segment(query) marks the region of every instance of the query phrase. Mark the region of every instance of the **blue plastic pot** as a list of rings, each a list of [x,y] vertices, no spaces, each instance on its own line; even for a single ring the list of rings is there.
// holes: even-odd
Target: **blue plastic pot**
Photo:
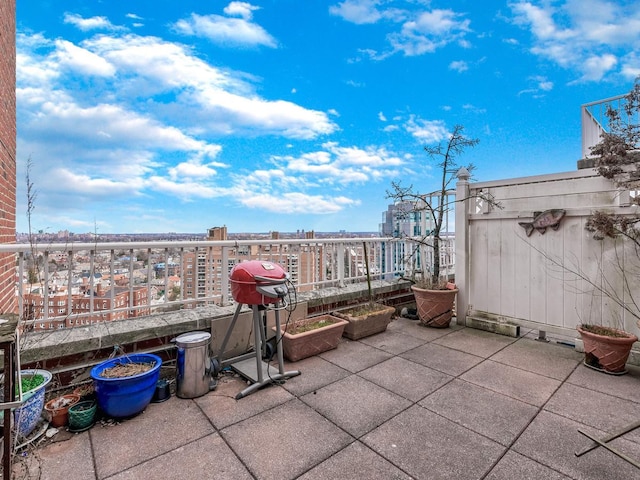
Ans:
[[[153,396],[159,376],[162,360],[158,356],[151,354],[131,354],[108,360],[94,367],[91,371],[91,376],[93,380],[98,406],[106,416],[114,418],[130,417],[144,410],[150,402]],[[128,377],[108,378],[101,377],[101,373],[105,370],[119,364],[136,363],[152,363],[156,363],[149,371]]]

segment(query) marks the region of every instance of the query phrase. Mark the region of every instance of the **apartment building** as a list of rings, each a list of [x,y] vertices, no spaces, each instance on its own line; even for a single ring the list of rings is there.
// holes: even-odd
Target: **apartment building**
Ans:
[[[139,287],[130,292],[128,287],[113,287],[103,288],[101,283],[97,283],[94,292],[76,293],[70,294],[65,290],[49,293],[46,297],[39,288],[25,294],[23,300],[25,320],[33,320],[33,330],[48,330],[122,320],[151,314],[150,310],[147,287]],[[44,321],[46,309],[47,319]]]
[[[2,0],[0,4],[0,244],[15,243],[16,239],[16,63],[15,35],[16,27],[15,19],[16,7],[15,0]],[[17,305],[15,293],[15,254],[0,254],[0,313],[17,313]]]
[[[259,245],[238,245],[227,249],[225,263],[223,263],[223,247],[213,245],[205,249],[194,252],[185,252],[182,257],[182,290],[184,299],[210,298],[214,297],[219,299],[222,294],[223,275],[228,277],[233,267],[241,261],[256,260],[271,261],[280,265],[288,272],[289,278],[297,287],[299,291],[311,290],[314,283],[319,281],[325,264],[324,253],[324,248],[321,243],[306,245],[289,245],[271,244],[267,241]],[[228,241],[227,226],[209,228],[207,240],[214,241]],[[305,232],[305,238],[312,241],[315,237],[314,232]],[[271,239],[276,240],[281,239],[279,233],[274,231],[271,235]],[[189,305],[193,307],[199,303],[195,302]]]

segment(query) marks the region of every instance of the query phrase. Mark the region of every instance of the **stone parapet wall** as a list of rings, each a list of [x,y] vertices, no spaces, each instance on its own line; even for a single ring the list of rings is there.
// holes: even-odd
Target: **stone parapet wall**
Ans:
[[[212,348],[215,356],[237,306],[210,306],[195,309],[188,309],[151,315],[143,317],[82,327],[70,328],[44,332],[32,332],[22,337],[20,344],[22,368],[44,368],[53,372],[60,384],[67,385],[89,379],[89,368],[112,355],[118,355],[122,352],[152,351],[157,353],[168,362],[176,359],[172,340],[180,334],[199,330],[212,332]],[[298,298],[299,307],[295,312],[296,318],[324,313],[367,301],[367,284],[355,284],[340,288],[328,288],[300,294]],[[376,282],[372,285],[375,299],[397,307],[414,302],[408,282]],[[252,329],[245,323],[251,319],[249,307],[242,308],[244,325],[237,326],[228,344],[236,347],[252,345]],[[285,321],[286,315],[281,313],[281,321]]]

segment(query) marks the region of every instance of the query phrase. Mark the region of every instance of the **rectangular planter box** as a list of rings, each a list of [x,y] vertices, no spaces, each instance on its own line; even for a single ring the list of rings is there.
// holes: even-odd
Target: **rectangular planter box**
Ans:
[[[308,318],[288,325],[282,336],[282,343],[284,356],[290,361],[294,362],[304,358],[311,357],[328,350],[336,348],[343,333],[345,327],[348,323],[347,321],[330,315],[323,315],[321,316]],[[296,325],[315,323],[326,319],[332,323],[329,325],[293,335],[287,332],[293,330]]]
[[[390,306],[386,306],[382,304],[376,304],[381,309],[373,312],[360,315],[355,315],[350,312],[356,312],[365,307],[357,307],[333,313],[340,318],[347,320],[349,323],[345,328],[343,335],[352,340],[356,340],[385,331],[392,317],[395,312],[395,308]]]

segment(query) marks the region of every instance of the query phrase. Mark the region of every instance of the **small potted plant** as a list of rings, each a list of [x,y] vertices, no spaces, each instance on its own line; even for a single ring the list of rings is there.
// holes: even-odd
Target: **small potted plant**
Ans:
[[[45,405],[45,411],[47,411],[51,418],[50,425],[54,427],[64,427],[68,422],[68,412],[69,408],[80,400],[80,396],[75,394],[66,394],[49,400]]]
[[[34,430],[40,419],[44,408],[45,400],[45,389],[52,379],[52,375],[49,371],[41,369],[26,369],[20,371],[21,384],[23,399],[23,404],[15,409],[14,415],[17,434],[25,438]]]
[[[68,411],[68,417],[69,431],[75,433],[84,431],[90,428],[94,424],[97,408],[97,404],[95,400],[83,400],[71,406]]]
[[[405,216],[426,215],[431,228],[427,231],[422,231],[418,236],[406,236],[407,240],[415,242],[419,245],[406,260],[407,264],[416,263],[416,254],[421,256],[422,263],[427,258],[432,258],[432,264],[426,273],[420,273],[412,268],[410,278],[420,321],[425,326],[444,328],[449,326],[453,315],[455,298],[458,290],[446,275],[441,275],[441,263],[440,248],[445,222],[456,201],[463,201],[464,199],[447,200],[459,171],[456,159],[466,149],[475,146],[480,140],[466,138],[463,125],[456,125],[450,134],[447,141],[436,146],[423,147],[430,159],[439,159],[439,185],[438,190],[428,195],[420,194],[414,191],[412,186],[404,187],[398,182],[392,183],[392,189],[386,196],[408,207],[400,210],[400,214]],[[468,174],[475,168],[470,164],[463,170]]]

